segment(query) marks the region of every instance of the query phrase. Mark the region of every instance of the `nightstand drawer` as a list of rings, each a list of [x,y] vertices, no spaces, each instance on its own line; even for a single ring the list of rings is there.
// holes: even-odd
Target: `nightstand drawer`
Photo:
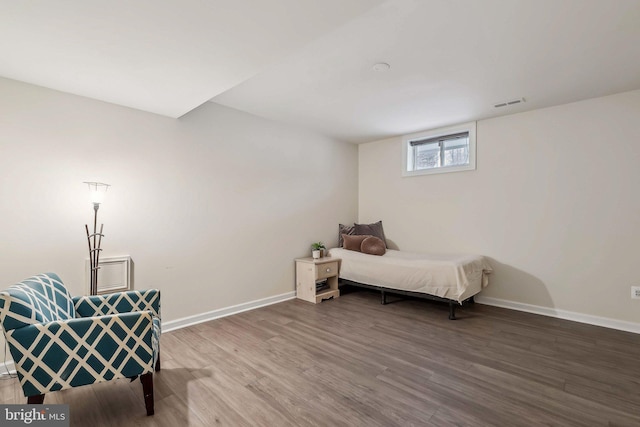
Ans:
[[[323,263],[316,265],[316,278],[321,279],[329,277],[338,275],[338,262]]]

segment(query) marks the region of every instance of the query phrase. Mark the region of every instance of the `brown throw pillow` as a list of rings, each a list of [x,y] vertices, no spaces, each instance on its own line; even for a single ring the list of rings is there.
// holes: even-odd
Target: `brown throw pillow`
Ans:
[[[339,224],[339,243],[338,247],[343,247],[343,239],[342,235],[345,234],[349,235],[353,235],[355,234],[355,230],[354,225],[347,225]]]
[[[386,248],[387,246],[382,224],[382,221],[378,221],[378,222],[370,224],[354,224],[355,235],[371,235],[377,237],[382,240]]]
[[[385,254],[386,250],[385,245],[383,241],[377,237],[373,236],[369,236],[364,239],[361,244],[361,252],[367,254],[376,255],[380,256]]]
[[[361,245],[363,240],[371,236],[363,235],[352,235],[342,234],[343,241],[343,245],[344,249],[356,251],[361,252]]]

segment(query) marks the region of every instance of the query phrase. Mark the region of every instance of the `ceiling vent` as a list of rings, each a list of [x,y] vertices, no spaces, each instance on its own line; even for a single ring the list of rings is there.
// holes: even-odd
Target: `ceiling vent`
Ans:
[[[525,98],[518,98],[520,99],[516,99],[508,101],[498,103],[494,105],[495,108],[499,108],[514,105],[526,102]]]

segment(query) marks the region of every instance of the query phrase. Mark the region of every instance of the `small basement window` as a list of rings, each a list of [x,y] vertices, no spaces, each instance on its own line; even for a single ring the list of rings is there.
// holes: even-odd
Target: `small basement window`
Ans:
[[[459,125],[407,135],[403,137],[403,176],[409,176],[470,170],[476,170],[476,123],[472,122]]]

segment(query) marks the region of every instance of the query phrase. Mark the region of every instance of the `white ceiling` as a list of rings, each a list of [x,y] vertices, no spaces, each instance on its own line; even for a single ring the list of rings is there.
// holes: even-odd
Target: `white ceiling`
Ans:
[[[365,142],[399,134],[554,105],[640,88],[640,0],[177,0],[155,1],[147,0],[98,2],[83,0],[50,1],[0,0],[0,76],[173,117],[179,117],[208,100],[265,117],[305,127],[351,142]],[[528,102],[495,110],[494,103],[524,97]],[[373,72],[372,64],[383,61],[392,65],[387,73]]]
[[[121,0],[0,0],[0,76],[172,117],[178,117],[197,107],[211,98],[255,75],[268,65],[355,17],[383,0]]]

